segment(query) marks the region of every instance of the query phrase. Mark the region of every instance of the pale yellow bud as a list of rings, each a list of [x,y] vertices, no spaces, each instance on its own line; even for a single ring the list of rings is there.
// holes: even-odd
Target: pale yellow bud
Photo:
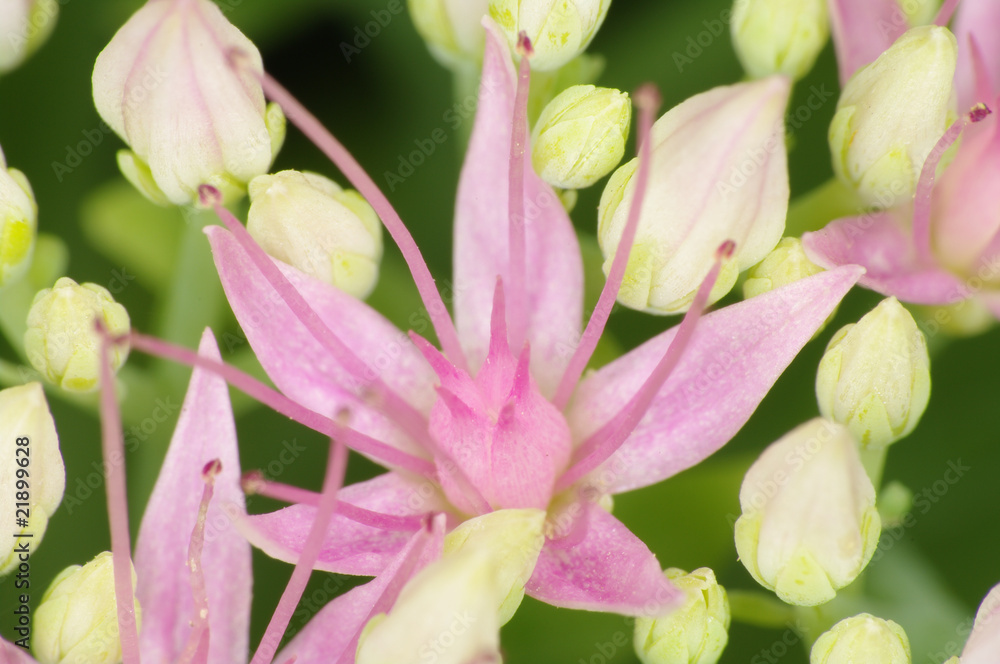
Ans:
[[[431,53],[444,65],[453,66],[476,61],[482,57],[485,33],[481,22],[488,10],[489,0],[407,0],[407,7],[418,32],[426,42]]]
[[[467,664],[471,662],[499,663],[499,624],[497,610],[502,594],[494,574],[495,557],[486,549],[474,547],[436,561],[421,571],[407,583],[388,615],[380,614],[369,622],[359,640],[356,664],[396,664],[414,661],[433,661],[437,664]]]
[[[34,368],[52,382],[67,390],[84,392],[96,389],[99,383],[101,339],[95,327],[95,320],[99,318],[111,336],[126,335],[130,329],[129,317],[124,307],[116,302],[106,288],[90,283],[78,284],[70,278],[61,277],[51,289],[43,289],[37,293],[27,318],[27,330],[24,338],[26,355]],[[128,344],[116,344],[111,347],[110,358],[113,370],[117,371],[128,355]]]
[[[747,472],[740,491],[742,514],[735,524],[735,541],[740,560],[755,579],[787,603],[804,606],[818,605],[831,600],[839,589],[851,583],[866,566],[874,552],[881,529],[880,517],[875,507],[875,491],[862,465],[856,443],[846,427],[817,417],[801,425],[768,447]]]
[[[835,174],[855,190],[863,202],[873,206],[887,208],[908,201],[913,195],[920,172],[927,157],[950,123],[956,117],[953,84],[957,55],[957,40],[946,27],[922,26],[907,31],[874,62],[858,71],[845,85],[829,130],[829,140]]]
[[[761,78],[778,72],[799,80],[810,70],[829,37],[828,15],[824,0],[735,0],[730,26],[735,50],[742,65],[751,77]]]
[[[736,244],[730,260],[724,261],[708,301],[715,302],[732,289],[740,272],[761,261],[776,245],[783,234],[789,194],[783,119],[791,82],[784,76],[776,76],[761,80],[719,87],[692,97],[664,114],[653,126],[650,138],[651,156],[649,178],[638,225],[618,299],[624,305],[649,312],[670,314],[686,311],[716,259],[719,248],[729,240]],[[608,273],[636,197],[638,159],[633,159],[614,171],[603,192],[598,212],[598,240],[605,258],[604,269]]]
[[[199,204],[199,186],[212,185],[229,201],[243,195],[248,181],[267,172],[285,137],[285,118],[279,106],[266,104],[259,77],[263,65],[255,45],[230,23],[218,5],[208,0],[191,0],[183,2],[147,2],[128,19],[96,59],[92,80],[95,105],[101,117],[131,148],[119,153],[118,162],[124,176],[152,201],[161,204]]]
[[[823,271],[823,269],[809,260],[804,251],[800,238],[786,237],[759,263],[748,271],[743,287],[744,298],[750,298],[790,284]]]
[[[15,537],[6,537],[7,544],[0,551],[0,577],[27,563],[28,556],[37,549],[44,535],[49,519],[62,500],[65,486],[65,471],[53,418],[40,383],[34,383],[0,390],[0,484],[3,488],[0,498],[0,513],[9,515]],[[21,533],[31,535],[18,538]]]
[[[376,285],[382,252],[382,224],[372,208],[357,191],[341,189],[335,182],[318,174],[288,170],[255,178],[250,184],[249,190],[251,201],[247,224],[248,231],[268,254],[291,265],[316,278],[357,297],[366,297]]]
[[[86,565],[68,567],[54,579],[35,611],[32,649],[39,664],[118,664],[122,657],[114,582],[112,554],[104,551]],[[137,626],[141,624],[141,610],[136,599],[135,614]],[[132,586],[137,582],[135,572],[132,568]]]
[[[30,184],[22,172],[12,168],[8,169],[2,149],[0,147],[0,288],[18,279],[25,274],[29,266],[36,237],[37,217],[37,206]]]
[[[547,71],[557,69],[582,53],[590,43],[606,16],[611,0],[489,0],[489,14],[498,24],[507,37],[512,49],[517,46],[519,33],[525,32],[531,42],[534,53],[531,57],[532,68],[539,71]]]
[[[856,664],[862,662],[876,662],[880,664],[912,664],[909,642],[904,630],[895,622],[878,618],[868,614],[861,614],[839,622],[817,639],[810,653],[810,664]]]
[[[916,425],[927,406],[930,390],[929,358],[925,339],[909,312],[893,297],[884,300],[856,324],[846,326],[837,332],[831,340],[817,371],[816,388],[820,411],[824,416],[847,426],[858,441],[866,448],[879,449],[908,435]]]
[[[0,74],[12,70],[47,40],[55,26],[59,11],[59,3],[55,0],[0,0]]]
[[[631,105],[627,94],[613,88],[599,88],[592,85],[577,85],[564,90],[544,108],[532,134],[532,159],[535,170],[544,180],[555,187],[566,189],[577,189],[590,186],[617,166],[623,157],[631,119]]]
[[[466,550],[477,548],[491,551],[497,561],[493,572],[501,601],[498,607],[498,624],[503,625],[514,615],[524,596],[524,587],[531,575],[545,539],[543,532],[546,512],[536,509],[502,509],[465,521],[445,537],[444,554],[448,556]]]
[[[716,664],[728,641],[728,630],[730,622],[730,609],[725,589],[717,583],[714,573],[710,568],[699,568],[688,574],[677,568],[665,570],[665,574],[676,587],[685,592],[687,599],[683,605],[661,618],[638,617],[635,624],[634,646],[639,659],[645,664]]]

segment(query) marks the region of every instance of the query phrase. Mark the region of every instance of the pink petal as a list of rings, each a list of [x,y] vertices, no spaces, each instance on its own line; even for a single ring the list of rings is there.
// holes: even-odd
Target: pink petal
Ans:
[[[957,155],[935,185],[931,202],[931,222],[932,244],[941,261],[957,271],[972,274],[979,269],[981,259],[990,257],[1000,231],[1000,209],[996,204],[996,184],[1000,179],[1000,121],[996,112],[987,118],[964,129]],[[989,279],[997,277],[995,273],[991,275],[982,275]]]
[[[547,540],[538,559],[533,575],[526,585],[526,591],[530,596],[558,607],[618,613],[628,615],[658,615],[671,606],[678,597],[678,591],[665,577],[656,558],[643,543],[617,519],[593,503],[577,503],[584,511],[577,517],[582,519],[582,537],[568,537],[563,540]]]
[[[868,271],[859,279],[859,284],[883,294],[895,296],[902,301],[920,304],[947,304],[963,298],[964,288],[960,280],[952,274],[935,265],[920,264],[912,236],[901,224],[891,211],[833,221],[820,231],[803,234],[803,244],[810,258],[819,265],[829,268],[841,265],[861,265]]]
[[[862,273],[858,266],[848,266],[814,276],[707,315],[698,323],[686,352],[653,401],[645,416],[615,455],[589,476],[604,492],[617,493],[656,483],[703,460],[731,439],[744,424],[782,372],[821,325]],[[675,326],[591,375],[580,384],[567,416],[578,440],[583,440],[615,415],[642,385],[677,333]]]
[[[259,360],[273,381],[286,395],[319,413],[331,416],[343,408],[349,408],[352,428],[409,453],[422,455],[421,450],[387,418],[365,401],[364,384],[379,377],[418,410],[426,412],[434,401],[435,376],[408,337],[364,303],[279,261],[275,263],[332,331],[360,357],[368,363],[370,370],[366,376],[353,376],[308,332],[262,275],[229,231],[214,226],[207,229],[218,271],[231,306]]]
[[[835,46],[842,85],[860,68],[872,62],[909,28],[908,22],[897,0],[828,0],[830,14],[831,30]]]
[[[220,376],[195,368],[171,443],[141,523],[135,554],[135,567],[138,580],[136,593],[143,610],[140,644],[144,664],[170,664],[176,661],[187,643],[193,617],[193,603],[188,562],[188,548],[204,488],[202,469],[211,460],[221,459],[222,468],[215,480],[214,496],[209,506],[202,560],[209,606],[210,662],[234,662],[247,661],[252,577],[250,546],[233,526],[231,516],[244,510],[244,497],[240,484],[241,475],[235,427],[226,383]],[[214,359],[221,359],[213,335],[206,329],[198,353]]]
[[[959,5],[954,23],[954,32],[957,39],[959,49],[956,73],[956,87],[958,95],[958,112],[965,112],[977,102],[990,103],[996,94],[1000,94],[1000,3],[995,0],[963,0]],[[981,64],[985,67],[985,79],[988,84],[988,98],[978,98],[976,87],[976,75],[969,38],[974,35],[982,60]]]
[[[24,649],[11,643],[0,637],[0,661],[4,664],[39,664]]]
[[[314,569],[353,575],[379,575],[411,538],[412,531],[384,530],[350,520],[335,513]],[[446,509],[447,505],[429,481],[410,480],[396,473],[387,473],[370,480],[348,486],[338,492],[338,500],[371,510],[399,516],[421,515]],[[271,513],[248,516],[242,513],[237,519],[237,526],[249,542],[274,558],[291,563],[295,562],[302,550],[316,514],[316,506],[298,504]]]
[[[432,534],[422,531],[411,536],[377,578],[338,597],[323,607],[274,659],[275,664],[281,664],[296,656],[296,664],[324,664],[353,663],[359,633],[372,616],[389,610],[406,582],[426,565],[440,557],[443,543],[443,528],[439,525]]]
[[[510,284],[508,240],[508,171],[516,79],[505,38],[489,22],[477,116],[459,186],[455,226],[455,317],[459,335],[474,373],[484,361],[489,347],[491,303],[498,274]],[[578,340],[582,318],[583,277],[579,247],[571,222],[555,193],[529,168],[525,174],[526,245],[527,339],[532,348],[531,369],[544,395],[552,394]]]

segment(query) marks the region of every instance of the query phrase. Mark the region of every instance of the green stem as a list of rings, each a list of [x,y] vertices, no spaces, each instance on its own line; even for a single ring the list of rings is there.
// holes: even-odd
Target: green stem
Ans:
[[[735,590],[730,589],[728,594],[732,620],[759,627],[780,629],[794,623],[797,615],[796,607],[786,604],[770,594],[759,591]]]
[[[197,347],[204,329],[216,325],[223,298],[220,284],[203,230],[205,226],[215,221],[215,215],[209,211],[190,211],[185,217],[185,224],[181,238],[171,284],[158,318],[157,333],[161,338],[192,348]],[[185,389],[189,373],[188,368],[169,362],[158,363],[157,372],[163,383],[172,393],[181,394]]]
[[[809,192],[795,198],[789,205],[785,232],[786,236],[799,237],[805,232],[818,230],[834,219],[860,214],[864,207],[858,200],[855,193],[837,179],[833,178]]]
[[[881,485],[885,463],[889,447],[884,446],[877,449],[866,448],[860,451],[861,460],[867,474],[871,480],[874,488],[878,491]]]

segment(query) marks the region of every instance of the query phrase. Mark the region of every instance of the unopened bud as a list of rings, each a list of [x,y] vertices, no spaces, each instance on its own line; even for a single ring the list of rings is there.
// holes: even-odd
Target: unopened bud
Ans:
[[[103,120],[132,148],[119,153],[118,163],[125,177],[152,201],[161,204],[197,204],[199,185],[208,184],[218,188],[229,201],[243,195],[248,181],[267,172],[285,136],[285,118],[277,104],[266,105],[258,74],[262,70],[261,57],[255,46],[227,20],[218,6],[209,0],[149,2],[132,15],[97,58],[93,75],[94,102]]]
[[[407,0],[410,15],[418,32],[427,43],[429,49],[438,61],[447,66],[476,61],[482,57],[484,38],[482,19],[488,12],[489,0]]]
[[[861,614],[839,622],[818,638],[812,648],[810,656],[810,664],[854,664],[860,662],[877,662],[881,664],[911,664],[911,653],[908,639],[902,627],[890,620],[884,620],[868,614]]]
[[[802,78],[812,67],[829,36],[828,16],[824,0],[735,0],[730,26],[735,50],[741,63],[750,76],[757,78],[779,73],[798,79]]]
[[[62,500],[65,487],[65,470],[53,419],[40,382],[0,390],[0,460],[0,484],[4,489],[0,496],[0,510],[14,518],[14,538],[5,538],[8,543],[0,551],[0,578],[27,561],[28,551],[35,551],[40,544],[50,518]]]
[[[957,40],[946,27],[922,26],[906,32],[874,62],[858,71],[845,85],[829,130],[829,139],[835,173],[843,181],[855,190],[864,203],[886,209],[912,198],[924,162],[950,123],[955,118],[953,84],[957,54]]]
[[[431,656],[437,664],[467,664],[471,662],[500,662],[497,610],[502,593],[494,576],[495,557],[487,550],[475,547],[443,558],[426,567],[407,583],[388,614],[379,614],[368,623],[359,640],[356,664],[388,664],[413,661],[416,654]]]
[[[803,606],[818,605],[831,600],[839,589],[851,583],[865,567],[873,554],[880,534],[881,524],[875,505],[875,491],[862,465],[856,443],[848,429],[836,423],[816,418],[798,427],[768,447],[747,472],[740,491],[742,514],[735,524],[735,541],[740,560],[755,579],[787,603]]]
[[[122,657],[112,557],[111,552],[104,552],[82,567],[77,565],[65,569],[51,583],[35,612],[32,649],[39,664],[75,664],[80,661],[89,664],[118,664]],[[141,609],[135,600],[135,616],[137,627],[141,624]],[[131,570],[133,589],[136,582],[135,570]]]
[[[532,158],[535,171],[549,184],[562,189],[579,189],[592,185],[618,165],[623,157],[631,119],[630,101],[627,94],[613,88],[599,88],[592,85],[577,85],[563,91],[545,107],[534,129],[532,137]]]
[[[783,120],[791,82],[781,75],[766,79],[718,88],[699,94],[667,112],[654,124],[650,138],[652,153],[648,185],[618,300],[626,306],[655,313],[675,313],[686,311],[716,260],[718,248],[728,241],[735,241],[735,252],[723,264],[709,300],[713,303],[731,290],[740,272],[761,261],[772,250],[783,235],[789,192]],[[635,198],[637,158],[616,169],[602,195],[598,215],[598,239],[605,257],[604,271],[609,271]]]
[[[863,447],[878,449],[905,437],[913,430],[927,406],[930,390],[929,358],[925,338],[909,313],[894,297],[884,300],[856,324],[846,326],[837,332],[831,340],[817,371],[816,390],[821,414],[848,427]]]
[[[643,664],[716,664],[728,641],[728,630],[730,622],[730,609],[725,589],[717,583],[714,573],[710,568],[699,568],[688,574],[677,568],[665,570],[665,576],[679,589],[685,592],[686,600],[684,604],[662,618],[638,617],[635,622],[634,643],[635,651]]]
[[[2,149],[0,149],[0,288],[22,277],[28,269],[36,237],[37,217],[37,206],[30,184],[22,172],[12,168],[8,169]]]
[[[352,295],[364,298],[374,288],[382,255],[382,225],[374,210],[357,191],[341,189],[335,182],[317,174],[290,170],[254,178],[249,188],[251,202],[247,224],[248,231],[268,254]]]
[[[531,59],[532,68],[539,71],[548,71],[558,69],[583,52],[592,40],[606,16],[611,0],[490,0],[489,13],[506,35],[512,49],[517,47],[520,33],[525,33],[533,48]]]
[[[12,70],[46,41],[54,28],[57,21],[59,5],[56,0],[0,0],[0,74]]]
[[[778,244],[762,261],[748,271],[743,287],[744,298],[748,299],[787,285],[824,271],[821,267],[812,262],[803,250],[801,240],[793,237],[785,237]]]
[[[493,572],[501,602],[498,606],[499,625],[503,625],[512,617],[523,599],[524,587],[531,575],[544,542],[543,527],[545,520],[545,512],[538,509],[501,509],[463,522],[444,539],[444,555],[450,556],[466,550],[479,549],[490,551],[497,559]]]
[[[124,307],[116,302],[107,289],[92,283],[78,284],[70,278],[61,277],[51,289],[43,289],[36,294],[27,318],[27,330],[24,338],[26,355],[34,368],[52,382],[67,390],[84,392],[96,389],[99,383],[101,338],[95,326],[98,319],[110,335],[115,337],[128,334],[130,327],[129,317]],[[114,343],[109,351],[112,368],[116,372],[128,356],[128,346],[123,343]]]

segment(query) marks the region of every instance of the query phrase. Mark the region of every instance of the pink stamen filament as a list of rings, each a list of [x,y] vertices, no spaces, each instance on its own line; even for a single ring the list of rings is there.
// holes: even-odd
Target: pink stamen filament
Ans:
[[[510,271],[510,289],[513,305],[510,313],[509,334],[509,343],[516,347],[522,344],[526,334],[527,325],[526,314],[528,306],[526,287],[526,224],[524,198],[527,131],[527,107],[530,84],[530,67],[529,58],[533,50],[526,34],[522,32],[519,36],[518,49],[521,55],[515,99],[510,151],[508,204],[509,208],[508,235]]]
[[[218,191],[208,185],[202,185],[203,199],[214,199],[215,212],[251,258],[268,282],[279,294],[291,311],[321,345],[329,351],[347,371],[360,380],[364,380],[371,370],[366,363],[344,344],[309,305],[298,291],[254,240],[240,222],[219,202]],[[388,417],[399,424],[412,438],[429,450],[432,444],[427,428],[426,418],[376,376],[371,382],[371,388],[380,398],[384,406],[381,410]]]
[[[444,525],[442,521],[436,520],[429,524],[431,528],[426,528],[415,534],[406,545],[405,554],[402,562],[377,599],[362,624],[362,629],[376,614],[389,612],[403,587],[413,575],[428,544],[433,530],[437,530]],[[361,630],[358,630],[335,664],[344,664],[355,661]]]
[[[667,350],[648,378],[624,407],[602,427],[592,435],[577,449],[570,467],[556,482],[556,491],[564,490],[608,459],[617,451],[642,419],[656,395],[679,362],[692,336],[720,272],[724,260],[731,257],[735,247],[734,243],[727,241],[718,249],[714,263],[705,279],[700,286],[688,311],[679,325],[676,333]]]
[[[417,532],[424,522],[423,516],[399,516],[374,511],[342,501],[337,501],[335,513],[357,523],[384,530]],[[257,470],[244,475],[243,482],[244,491],[251,495],[259,495],[292,504],[298,503],[318,507],[321,494],[294,486],[267,480]]]
[[[600,297],[581,338],[569,362],[553,398],[553,403],[559,411],[565,408],[597,345],[612,311],[624,278],[629,256],[637,230],[651,166],[651,145],[650,137],[655,114],[660,105],[660,95],[653,85],[645,85],[634,93],[634,99],[640,111],[638,130],[639,160],[635,177],[635,189],[622,237],[618,243],[609,273]]]
[[[101,337],[100,360],[100,407],[102,423],[102,450],[106,465],[106,485],[117,613],[123,664],[140,664],[138,633],[135,614],[134,592],[131,575],[130,539],[124,461],[125,457],[124,442],[119,409],[115,391],[115,379],[110,360],[110,348],[113,341],[99,318],[95,323]]]
[[[912,228],[914,241],[919,259],[926,264],[934,263],[931,238],[931,201],[937,168],[943,155],[958,139],[968,122],[977,122],[990,113],[985,107],[977,107],[949,127],[932,149],[922,167],[914,197],[914,206]]]
[[[341,171],[360,193],[373,207],[404,257],[443,349],[453,363],[467,370],[466,359],[459,342],[457,332],[425,261],[415,241],[398,214],[381,190],[342,144],[299,102],[282,86],[265,72],[257,72],[246,66],[245,59],[236,57],[234,61],[236,66],[259,77],[265,94],[280,105],[288,119],[302,131]]]
[[[945,1],[935,19],[934,24],[938,26],[946,26],[950,20],[959,3],[959,0],[945,0]]]
[[[209,371],[224,378],[228,383],[279,413],[301,424],[328,436],[342,439],[350,448],[387,466],[400,468],[430,479],[436,477],[435,467],[431,462],[396,449],[307,408],[274,390],[255,378],[225,363],[202,356],[193,351],[155,338],[132,332],[129,338],[133,348],[152,355]]]
[[[343,483],[347,459],[347,447],[335,439],[331,439],[329,455],[322,491],[314,521],[290,579],[255,654],[249,664],[271,664],[282,636],[285,632],[295,609],[301,597],[318,557],[337,503],[337,494]]]
[[[204,543],[204,531],[207,518],[207,513],[214,491],[215,478],[221,470],[221,462],[217,459],[208,463],[203,470],[203,477],[205,484],[195,526],[193,530],[189,546],[188,561],[193,599],[193,612],[192,629],[186,646],[177,664],[188,664],[205,660],[209,643],[209,610],[206,585],[201,560]]]

